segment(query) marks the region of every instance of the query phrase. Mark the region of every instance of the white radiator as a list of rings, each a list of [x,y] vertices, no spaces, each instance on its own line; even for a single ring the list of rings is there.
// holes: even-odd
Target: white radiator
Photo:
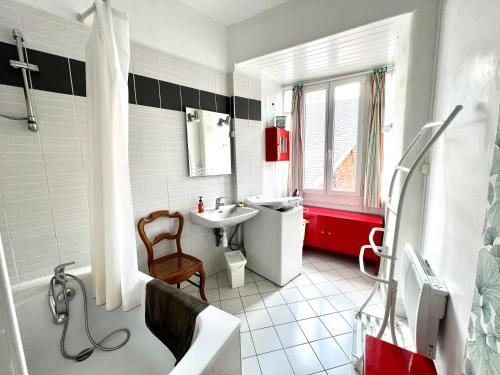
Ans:
[[[405,244],[402,262],[402,276],[401,281],[403,300],[405,306],[408,322],[414,339],[417,352],[434,359],[436,352],[436,346],[438,334],[439,322],[445,314],[448,292],[445,286],[439,279],[434,276],[429,268],[417,252],[416,253],[410,244]]]

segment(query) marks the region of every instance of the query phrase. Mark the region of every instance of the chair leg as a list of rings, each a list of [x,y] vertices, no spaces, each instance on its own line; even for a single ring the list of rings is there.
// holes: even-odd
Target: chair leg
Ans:
[[[180,289],[180,283],[175,284],[177,285],[177,289]]]
[[[203,269],[201,269],[200,272],[200,284],[199,282],[200,295],[203,300],[207,302],[206,296],[205,293],[205,281],[206,277],[205,273]]]

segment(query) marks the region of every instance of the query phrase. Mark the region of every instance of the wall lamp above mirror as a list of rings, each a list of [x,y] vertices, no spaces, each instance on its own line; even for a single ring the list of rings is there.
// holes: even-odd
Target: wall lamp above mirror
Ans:
[[[216,125],[220,127],[226,125],[230,125],[230,123],[231,117],[229,115],[224,118],[219,118],[219,120]]]
[[[190,114],[186,109],[186,117],[188,122],[190,122],[194,121],[199,122],[200,118],[200,111],[198,110],[193,110],[192,114],[191,112]]]

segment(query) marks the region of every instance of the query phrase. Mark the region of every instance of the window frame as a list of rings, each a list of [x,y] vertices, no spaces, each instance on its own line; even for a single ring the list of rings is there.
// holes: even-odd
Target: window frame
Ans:
[[[364,176],[364,144],[366,137],[367,125],[366,116],[367,92],[366,87],[367,75],[358,76],[338,79],[322,83],[308,85],[304,85],[303,116],[302,115],[304,145],[305,143],[305,115],[306,111],[305,104],[305,96],[307,91],[313,91],[326,88],[327,102],[326,108],[325,141],[325,161],[324,166],[325,180],[323,189],[304,189],[303,194],[306,201],[324,202],[333,204],[361,206],[362,200],[362,188]],[[335,124],[335,99],[334,94],[336,86],[352,83],[353,82],[360,82],[360,87],[358,113],[359,122],[357,136],[356,173],[356,182],[354,191],[345,191],[332,189],[333,175],[333,152]]]

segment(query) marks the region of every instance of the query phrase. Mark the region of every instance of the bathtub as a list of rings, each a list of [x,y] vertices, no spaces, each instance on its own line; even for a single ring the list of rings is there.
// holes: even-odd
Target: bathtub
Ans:
[[[94,338],[101,338],[112,330],[123,327],[130,329],[131,335],[129,342],[123,347],[115,351],[105,352],[95,349],[93,354],[86,360],[81,362],[65,359],[61,354],[59,344],[63,326],[53,324],[47,302],[48,282],[14,290],[14,299],[29,375],[64,374],[146,374],[150,375],[159,374],[185,375],[194,374],[241,374],[239,319],[213,306],[209,306],[197,316],[194,338],[190,348],[178,365],[174,367],[175,359],[171,353],[147,328],[144,321],[144,304],[127,313],[118,309],[112,312],[106,312],[104,306],[96,306],[94,299],[90,297],[90,273],[79,274],[87,290],[89,312],[89,325]],[[90,346],[84,330],[84,322],[82,294],[76,282],[71,280],[68,285],[77,291],[76,297],[70,302],[70,318],[65,347],[68,352],[74,354]],[[145,285],[151,278],[147,275],[140,272],[140,280],[143,292],[142,300],[144,301]],[[124,337],[120,334],[104,345],[108,346],[116,345]],[[75,274],[70,269],[68,273]]]

